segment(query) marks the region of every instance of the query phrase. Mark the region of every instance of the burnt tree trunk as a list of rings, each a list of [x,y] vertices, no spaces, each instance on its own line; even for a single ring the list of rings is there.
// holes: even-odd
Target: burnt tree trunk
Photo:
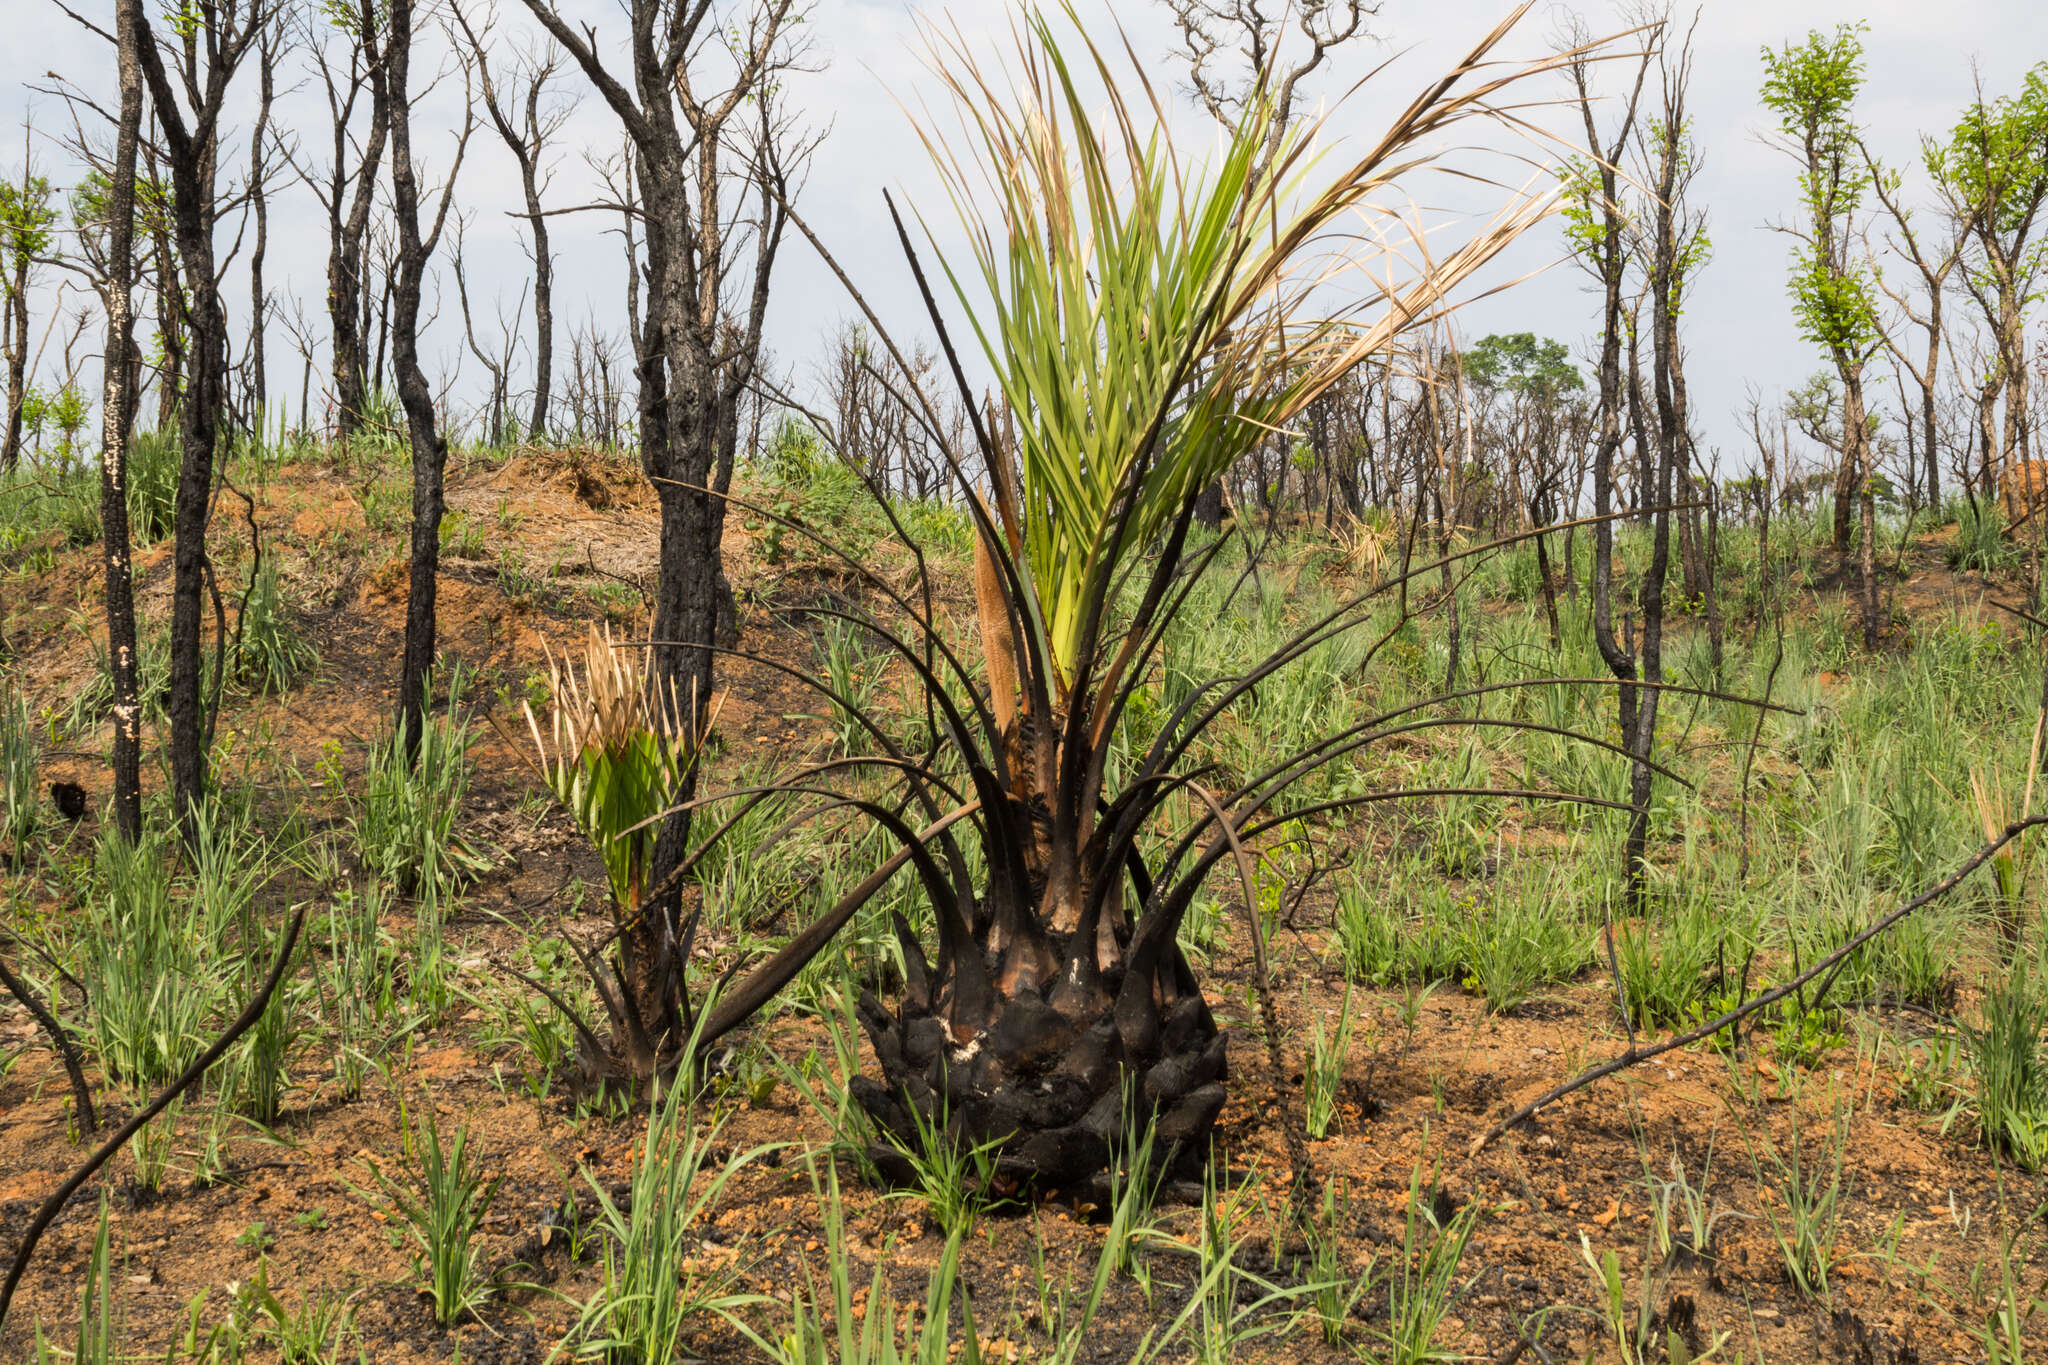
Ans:
[[[174,81],[146,20],[139,30],[139,62],[153,102],[172,181],[172,224],[184,284],[179,308],[187,338],[185,389],[179,401],[181,460],[174,515],[173,585],[168,700],[170,727],[169,761],[174,807],[188,842],[197,836],[196,818],[207,787],[207,727],[201,656],[202,609],[210,568],[206,544],[220,427],[226,397],[227,320],[218,289],[214,238],[220,121],[231,81],[257,38],[259,14],[238,16],[207,6],[200,18],[201,42],[183,41],[172,49],[182,61]],[[190,121],[178,102],[181,90],[191,97]]]
[[[4,346],[8,369],[8,380],[4,429],[0,429],[0,469],[14,470],[20,460],[29,360],[29,320],[28,295],[31,255],[26,242],[10,242],[0,236],[0,258],[6,261],[6,311],[4,319]],[[29,210],[29,171],[24,161],[21,212]]]
[[[761,0],[743,29],[746,42],[711,66],[725,87],[705,92],[692,57],[718,25],[708,0],[628,0],[631,88],[607,70],[589,38],[546,0],[525,0],[528,9],[595,86],[626,130],[641,209],[647,296],[636,339],[642,467],[655,483],[661,507],[661,544],[652,625],[653,678],[679,701],[693,732],[707,727],[713,695],[715,649],[732,619],[731,594],[723,573],[721,543],[738,431],[738,405],[754,378],[772,271],[786,221],[784,156],[794,154],[774,100],[788,66],[788,27],[800,21],[792,0]],[[687,1032],[687,964],[680,956],[684,931],[679,885],[619,926],[619,983],[660,1057],[631,1059],[636,1069],[663,1064],[679,1054]],[[682,862],[690,835],[689,811],[672,812],[657,836],[651,878],[659,884]],[[741,231],[720,197],[734,184],[759,196]],[[694,765],[678,798],[685,802],[694,791]],[[734,126],[739,117],[756,123],[750,131]]]
[[[116,18],[117,69],[120,98],[115,150],[107,187],[107,260],[102,299],[107,319],[103,363],[101,485],[104,585],[113,732],[112,761],[115,827],[131,845],[141,836],[140,721],[137,634],[126,503],[127,449],[136,394],[131,376],[135,351],[132,313],[135,187],[142,100],[140,0],[119,0]]]
[[[407,611],[395,725],[408,762],[416,761],[436,647],[436,605],[440,528],[445,506],[444,489],[447,442],[437,423],[431,390],[418,358],[418,330],[425,270],[446,220],[469,131],[466,121],[432,227],[422,234],[419,190],[411,136],[409,82],[414,16],[413,0],[390,0],[384,66],[385,101],[389,111],[391,173],[397,252],[392,314],[393,363],[398,396],[405,412],[411,455],[413,486]]]

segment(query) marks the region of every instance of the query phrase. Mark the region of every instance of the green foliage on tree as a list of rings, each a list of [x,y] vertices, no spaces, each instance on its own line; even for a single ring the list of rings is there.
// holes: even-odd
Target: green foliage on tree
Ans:
[[[56,218],[52,187],[47,178],[30,174],[13,183],[0,183],[0,258],[12,275],[22,263],[49,254],[54,240],[52,231]]]
[[[1866,74],[1862,37],[1866,24],[1841,24],[1830,34],[1813,29],[1803,42],[1761,51],[1765,74],[1760,96],[1802,164],[1799,186],[1812,226],[1795,253],[1789,286],[1802,336],[1837,353],[1862,353],[1878,340],[1878,315],[1869,272],[1850,257],[1849,222],[1871,188],[1870,172],[1859,151],[1853,107]]]
[[[2007,234],[2029,226],[2039,204],[2048,196],[2048,61],[2029,71],[2018,94],[1970,106],[1945,141],[1929,140],[1924,155],[1927,171],[1962,203],[1981,209],[1991,230]]]
[[[1546,402],[1584,390],[1583,378],[1570,362],[1568,349],[1563,343],[1525,332],[1505,335],[1489,335],[1473,345],[1461,358],[1469,381],[1482,390],[1497,390]]]
[[[1606,239],[1607,232],[1602,200],[1602,181],[1594,164],[1582,157],[1567,157],[1559,170],[1560,192],[1560,216],[1564,224],[1567,243],[1574,252],[1595,256]]]

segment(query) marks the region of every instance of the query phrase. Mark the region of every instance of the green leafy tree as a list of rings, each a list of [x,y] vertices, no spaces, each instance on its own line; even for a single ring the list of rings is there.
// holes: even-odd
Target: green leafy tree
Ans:
[[[1778,146],[1798,163],[1802,219],[1780,227],[1796,239],[1789,286],[1800,335],[1824,349],[1843,388],[1833,532],[1834,549],[1847,554],[1852,501],[1860,512],[1863,532],[1859,567],[1866,643],[1874,643],[1879,621],[1875,571],[1875,510],[1871,484],[1871,444],[1863,381],[1864,365],[1883,342],[1872,275],[1854,252],[1858,218],[1874,185],[1868,163],[1860,153],[1854,106],[1866,75],[1861,24],[1841,24],[1831,34],[1813,29],[1802,42],[1763,52],[1762,102],[1777,118]]]
[[[29,343],[29,296],[38,264],[48,257],[54,244],[53,228],[56,218],[51,184],[25,164],[20,180],[0,184],[0,288],[4,288],[4,311],[0,311],[0,350],[4,350],[8,371],[7,412],[4,436],[0,436],[0,469],[12,469],[20,458],[24,408],[28,389]]]
[[[1953,215],[1970,223],[1970,250],[1965,254],[1961,276],[1964,287],[1983,316],[1994,343],[1991,367],[1978,389],[1982,473],[1987,493],[2008,461],[2029,459],[2029,371],[2026,363],[2025,310],[2035,297],[2044,261],[2048,261],[2048,238],[2040,233],[2043,206],[2048,200],[2048,61],[2029,71],[2018,93],[1987,102],[1980,96],[1966,111],[1945,140],[1929,140],[1924,162]],[[2002,431],[1995,419],[1999,397],[2005,398]]]
[[[1525,332],[1507,335],[1488,335],[1466,352],[1463,361],[1469,382],[1483,389],[1495,389],[1548,402],[1585,391],[1584,381],[1570,361],[1568,349],[1563,343]]]
[[[1488,444],[1505,456],[1506,482],[1495,513],[1497,526],[1540,525],[1555,518],[1567,475],[1565,450],[1584,444],[1591,410],[1585,401],[1586,386],[1563,343],[1527,332],[1485,337],[1460,356],[1465,377],[1478,398],[1481,417],[1488,429]],[[1560,635],[1547,547],[1539,535],[1535,544],[1541,588],[1554,642]]]

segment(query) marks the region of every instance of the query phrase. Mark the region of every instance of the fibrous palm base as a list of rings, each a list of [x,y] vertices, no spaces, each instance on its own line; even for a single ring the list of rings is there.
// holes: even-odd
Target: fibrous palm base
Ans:
[[[1000,1140],[995,1172],[1006,1180],[1042,1189],[1079,1187],[1104,1175],[1127,1131],[1155,1122],[1154,1150],[1176,1174],[1199,1166],[1206,1157],[1208,1137],[1225,1100],[1226,1043],[1171,932],[1155,931],[1127,944],[1102,933],[1099,953],[1111,965],[1099,971],[1096,951],[1068,949],[1098,937],[1085,929],[1066,937],[1050,931],[1025,948],[995,949],[985,933],[942,955],[936,984],[913,937],[899,924],[907,975],[903,1003],[893,1015],[864,991],[859,1012],[880,1064],[883,1079],[855,1078],[852,1092],[869,1116],[913,1152],[919,1139],[913,1108],[929,1127],[943,1124],[952,1140],[975,1144]],[[900,1154],[880,1150],[874,1154],[884,1174],[903,1173]],[[1032,959],[1058,971],[1028,969]]]

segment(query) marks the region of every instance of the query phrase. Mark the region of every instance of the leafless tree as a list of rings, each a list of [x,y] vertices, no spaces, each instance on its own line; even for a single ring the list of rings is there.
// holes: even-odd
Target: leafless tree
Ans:
[[[1365,20],[1379,15],[1379,0],[1176,0],[1165,0],[1181,36],[1180,55],[1188,65],[1191,92],[1206,112],[1220,124],[1243,118],[1249,100],[1262,96],[1270,109],[1271,125],[1263,155],[1270,159],[1294,118],[1302,81],[1319,69],[1331,52],[1365,33]]]
[[[523,0],[529,10],[578,65],[623,126],[633,148],[641,212],[647,300],[636,342],[640,383],[638,420],[643,467],[657,481],[662,519],[660,563],[653,622],[654,675],[681,700],[697,729],[708,723],[714,690],[713,652],[734,611],[719,552],[742,397],[753,382],[776,257],[782,242],[793,178],[810,149],[783,109],[787,81],[802,66],[805,11],[793,0],[755,0],[736,11],[707,0],[631,0],[624,6],[630,75],[622,81],[607,64],[593,28],[580,30],[548,0]],[[613,1021],[632,1042],[631,1069],[641,1072],[673,1058],[686,1033],[680,897],[641,913],[620,940],[620,993],[632,1018]],[[683,858],[691,820],[685,809],[665,821],[654,858],[657,882]]]
[[[365,352],[367,326],[366,247],[389,127],[380,33],[381,13],[377,0],[352,0],[345,4],[307,8],[298,20],[298,33],[310,56],[326,102],[331,141],[326,167],[293,163],[326,212],[328,230],[327,307],[331,337],[332,397],[336,438],[345,442],[361,429],[369,380]]]
[[[243,364],[245,408],[243,425],[261,436],[268,397],[264,342],[274,305],[264,277],[269,231],[269,198],[271,182],[280,168],[280,139],[272,124],[278,62],[284,48],[285,30],[282,14],[274,15],[263,25],[257,44],[259,103],[251,137],[249,176],[245,192],[255,226],[250,259],[250,320]]]
[[[500,311],[500,344],[495,352],[485,350],[478,338],[468,292],[464,244],[467,220],[459,213],[453,222],[452,265],[463,323],[466,345],[491,378],[483,412],[483,433],[485,442],[494,447],[503,445],[509,434],[509,377],[517,344],[516,321],[508,321]],[[519,305],[515,305],[515,314],[525,301],[522,287]]]
[[[553,97],[552,88],[565,60],[559,49],[550,43],[519,52],[502,80],[493,74],[485,40],[491,27],[487,15],[480,22],[482,33],[473,28],[459,5],[453,6],[454,17],[470,47],[487,116],[518,165],[526,219],[532,239],[534,322],[534,392],[527,434],[536,441],[543,439],[548,429],[553,367],[553,264],[547,218],[541,202],[549,177],[548,148],[573,111],[574,102]]]
[[[180,30],[168,44],[143,22],[139,51],[141,69],[151,98],[172,183],[171,212],[183,289],[173,290],[190,349],[184,392],[179,399],[181,466],[174,516],[175,537],[169,682],[170,764],[175,807],[188,840],[196,837],[198,812],[206,790],[210,712],[203,699],[200,654],[203,598],[213,573],[205,542],[228,375],[227,320],[218,285],[214,233],[221,207],[217,183],[224,114],[230,87],[274,18],[271,0],[210,0],[187,11]]]
[[[408,761],[417,757],[435,652],[439,537],[443,513],[447,439],[437,420],[435,401],[418,356],[425,271],[446,223],[475,120],[467,97],[448,172],[428,225],[423,228],[419,167],[414,153],[411,78],[417,38],[414,0],[389,0],[384,69],[390,128],[390,170],[397,255],[392,324],[394,375],[406,419],[412,459],[413,489],[408,598],[396,722]],[[470,84],[470,66],[460,61],[466,95]]]
[[[1639,677],[1635,652],[1617,637],[1613,619],[1613,525],[1609,519],[1616,511],[1616,469],[1634,386],[1625,382],[1622,365],[1623,337],[1635,335],[1624,299],[1629,263],[1627,229],[1631,214],[1624,202],[1620,166],[1636,135],[1643,91],[1656,59],[1647,50],[1635,69],[1626,100],[1617,104],[1619,115],[1606,131],[1600,126],[1591,57],[1581,57],[1569,68],[1586,138],[1587,161],[1580,163],[1570,206],[1579,262],[1597,281],[1601,299],[1599,360],[1595,371],[1597,427],[1592,464],[1594,526],[1591,594],[1595,643],[1610,671],[1624,684]],[[1622,686],[1618,691],[1618,724],[1625,743],[1633,745],[1645,695],[1653,690]],[[1591,32],[1574,18],[1560,42],[1566,49],[1582,49]],[[1631,857],[1625,870],[1633,882],[1640,876],[1639,859]]]
[[[1270,127],[1260,156],[1270,162],[1295,117],[1302,82],[1319,69],[1333,50],[1365,33],[1365,21],[1379,14],[1379,0],[1165,0],[1181,38],[1177,55],[1188,64],[1190,94],[1212,119],[1227,126],[1244,117],[1252,100],[1263,100]],[[1214,530],[1222,524],[1224,480],[1218,479],[1203,493],[1196,510],[1197,521]],[[1267,481],[1260,477],[1255,483],[1263,491]]]
[[[1894,326],[1883,329],[1884,343],[1898,365],[1912,378],[1920,396],[1919,431],[1907,418],[1908,445],[1915,448],[1924,471],[1926,498],[1937,512],[1942,502],[1937,432],[1937,397],[1944,340],[1944,299],[1964,256],[1973,227],[1974,210],[1959,205],[1960,212],[1943,213],[1933,237],[1916,228],[1913,212],[1903,199],[1900,177],[1884,168],[1859,137],[1859,145],[1877,197],[1890,221],[1886,236],[1892,252],[1910,264],[1920,280],[1919,298],[1888,282],[1880,270],[1872,274],[1907,324],[1918,328],[1926,339],[1922,359],[1916,363]]]

